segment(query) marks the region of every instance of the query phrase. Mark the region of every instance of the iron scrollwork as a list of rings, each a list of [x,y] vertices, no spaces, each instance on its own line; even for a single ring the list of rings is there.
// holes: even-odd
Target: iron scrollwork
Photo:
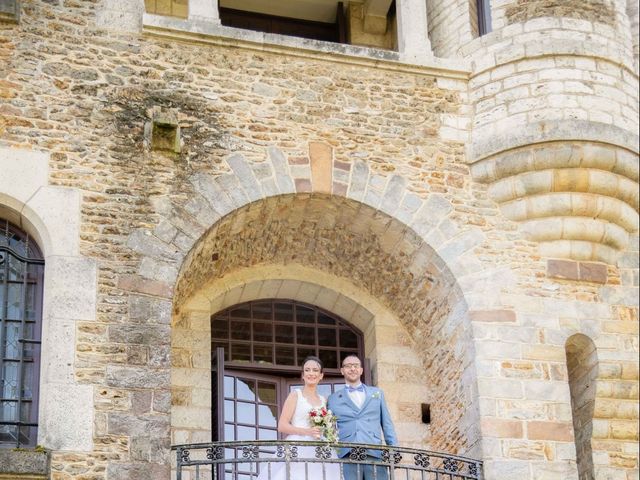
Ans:
[[[400,452],[394,451],[392,454],[388,449],[384,449],[382,452],[382,458],[385,463],[389,463],[398,464],[402,461],[402,455]]]
[[[224,458],[224,451],[222,447],[220,446],[216,446],[215,448],[211,447],[206,449],[206,458],[210,460],[220,460]]]
[[[474,476],[477,477],[478,475],[478,465],[474,463],[470,463],[469,466],[468,471],[469,469],[469,474]]]
[[[443,463],[445,471],[450,472],[457,472],[459,469],[458,461],[454,459],[446,458],[445,458]]]
[[[327,446],[317,446],[315,449],[315,458],[325,460],[331,458],[332,452],[332,451],[331,447]]]
[[[259,447],[257,446],[243,446],[242,449],[242,457],[249,460],[254,460],[258,458],[259,456]]]
[[[414,460],[416,465],[424,468],[428,468],[430,464],[430,460],[428,456],[424,454],[420,453],[414,456]]]
[[[184,448],[179,451],[180,459],[181,462],[184,463],[188,463],[190,460],[190,452],[188,449]]]
[[[298,457],[298,447],[294,445],[277,445],[276,450],[276,457],[281,458],[289,459]]]
[[[359,461],[363,461],[367,458],[366,449],[362,447],[355,447],[350,451],[349,456],[350,460]]]

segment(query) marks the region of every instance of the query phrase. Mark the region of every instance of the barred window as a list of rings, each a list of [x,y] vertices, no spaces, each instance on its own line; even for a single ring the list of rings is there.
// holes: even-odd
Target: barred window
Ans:
[[[32,446],[36,445],[37,429],[38,392],[40,359],[40,344],[44,261],[40,250],[28,234],[6,220],[0,219],[0,415],[0,446]]]

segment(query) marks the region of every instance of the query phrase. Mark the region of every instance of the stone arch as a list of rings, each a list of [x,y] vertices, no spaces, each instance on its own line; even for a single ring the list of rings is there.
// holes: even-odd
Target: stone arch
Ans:
[[[180,198],[173,201],[167,196],[149,198],[160,219],[154,228],[141,228],[133,230],[128,237],[127,246],[142,256],[137,269],[137,276],[125,279],[127,288],[137,281],[136,290],[170,297],[185,259],[205,232],[230,213],[235,212],[265,199],[298,195],[322,194],[355,201],[352,205],[363,205],[383,216],[393,218],[429,245],[460,284],[477,286],[484,277],[502,281],[506,284],[510,281],[508,269],[488,268],[474,250],[487,239],[479,226],[463,222],[456,214],[454,206],[444,195],[423,193],[413,190],[405,176],[397,173],[383,174],[373,169],[363,160],[348,164],[334,160],[331,147],[325,144],[311,142],[308,158],[287,158],[280,149],[272,146],[265,149],[265,156],[257,160],[238,153],[225,159],[229,172],[220,175],[198,172],[191,174]],[[466,296],[471,289],[463,288]]]
[[[567,360],[568,378],[571,397],[571,403],[579,478],[587,480],[595,478],[594,471],[592,445],[594,412],[596,403],[596,383],[599,372],[598,358],[595,344],[590,338],[582,334],[575,334],[566,340],[565,348]]]
[[[426,383],[436,400],[429,444],[431,448],[457,452],[469,452],[476,444],[478,437],[475,374],[473,370],[473,346],[464,296],[452,272],[440,255],[411,228],[383,211],[345,197],[316,193],[300,193],[265,198],[248,204],[221,218],[200,238],[183,263],[174,294],[174,333],[180,328],[184,337],[173,344],[175,349],[196,340],[199,350],[205,348],[207,321],[222,292],[238,300],[266,297],[254,291],[259,285],[253,276],[258,272],[270,272],[265,280],[294,280],[296,285],[315,284],[326,295],[345,289],[358,292],[356,298],[374,298],[380,312],[387,310],[403,331],[402,341],[410,344],[426,376]],[[186,369],[198,361],[203,369],[196,377],[200,378],[209,364],[205,359],[195,360],[186,352],[175,352],[174,358]],[[178,405],[175,416],[202,418],[184,405]],[[350,321],[361,302],[350,302],[354,309],[346,315],[335,307],[328,309]],[[381,349],[377,359],[396,358],[393,348]],[[173,441],[201,441],[181,432]],[[309,301],[297,291],[282,297]],[[306,272],[297,279],[291,279],[292,272]],[[183,389],[177,397],[188,398],[189,392]],[[360,328],[366,332],[373,327],[365,322]],[[443,213],[435,211],[432,221]],[[349,297],[342,292],[346,305]],[[198,385],[191,385],[193,393]]]

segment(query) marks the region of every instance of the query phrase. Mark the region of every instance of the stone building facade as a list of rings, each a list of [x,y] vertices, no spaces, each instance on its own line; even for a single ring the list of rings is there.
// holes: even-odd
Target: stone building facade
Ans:
[[[216,1],[1,0],[0,12],[0,220],[36,241],[44,260],[37,432],[31,440],[51,451],[41,473],[55,480],[170,479],[173,445],[212,440],[212,315],[235,305],[266,298],[302,302],[336,315],[361,332],[374,383],[385,390],[402,445],[454,453],[482,459],[486,479],[638,479],[638,3],[634,0],[491,0],[398,0],[379,13],[379,2],[346,2],[349,44],[339,44],[224,26]],[[489,14],[492,31],[480,32],[478,14]],[[423,423],[421,406],[430,405],[431,422]]]

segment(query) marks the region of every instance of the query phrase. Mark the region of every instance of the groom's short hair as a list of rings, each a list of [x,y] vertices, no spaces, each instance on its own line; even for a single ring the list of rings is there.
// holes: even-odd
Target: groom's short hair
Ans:
[[[357,354],[350,354],[348,355],[342,359],[341,366],[344,366],[344,362],[349,358],[354,358],[358,360],[362,367],[362,362],[360,358]]]

